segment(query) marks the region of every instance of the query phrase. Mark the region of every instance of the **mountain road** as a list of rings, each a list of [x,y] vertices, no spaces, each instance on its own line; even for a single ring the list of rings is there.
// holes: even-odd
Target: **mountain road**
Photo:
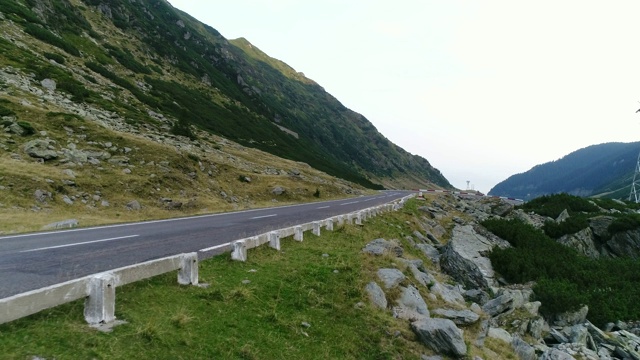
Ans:
[[[412,191],[385,191],[374,195],[338,200],[216,214],[132,223],[15,235],[0,237],[0,298],[6,297],[100,272],[177,254],[219,248],[218,253],[225,251],[231,241],[256,235],[273,230],[325,219],[386,203],[410,195]]]

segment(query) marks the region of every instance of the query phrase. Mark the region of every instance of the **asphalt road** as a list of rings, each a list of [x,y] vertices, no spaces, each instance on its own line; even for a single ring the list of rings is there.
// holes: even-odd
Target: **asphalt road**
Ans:
[[[202,216],[67,230],[0,237],[0,299],[9,296],[120,267],[177,254],[197,251],[274,230],[319,220],[390,202],[408,195],[411,191],[386,191],[376,195],[347,199]]]

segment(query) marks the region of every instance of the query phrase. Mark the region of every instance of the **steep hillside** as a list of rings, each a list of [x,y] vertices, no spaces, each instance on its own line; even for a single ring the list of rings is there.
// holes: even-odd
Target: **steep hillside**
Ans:
[[[280,61],[271,58],[244,39],[228,41],[213,28],[174,8],[165,0],[153,0],[144,2],[89,0],[20,0],[0,3],[2,66],[10,65],[19,74],[32,74],[33,86],[42,90],[42,83],[55,81],[55,92],[65,93],[70,101],[119,114],[135,129],[164,126],[173,134],[196,139],[196,128],[287,159],[306,163],[324,172],[371,188],[432,186],[451,187],[443,175],[422,157],[411,155],[388,140],[363,116],[345,107],[320,86]]]
[[[640,142],[633,143],[608,143],[590,146],[573,152],[558,160],[536,166],[524,173],[513,175],[490,190],[489,194],[513,197],[529,200],[544,195],[558,193],[566,193],[579,196],[600,196],[618,199],[627,199],[629,195],[630,185],[635,169],[637,157],[640,150]]]

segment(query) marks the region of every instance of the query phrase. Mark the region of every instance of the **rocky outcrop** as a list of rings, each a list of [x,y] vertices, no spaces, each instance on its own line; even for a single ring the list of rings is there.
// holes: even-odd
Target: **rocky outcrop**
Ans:
[[[541,229],[546,221],[554,221],[554,219],[547,217],[538,215],[534,213],[528,213],[521,209],[517,209],[510,213],[506,218],[518,219],[522,221],[527,224],[531,225],[536,228]]]
[[[401,241],[373,240],[363,248],[363,253],[375,256],[391,254],[392,267],[379,269],[376,275],[382,287],[373,282],[366,286],[366,290],[374,306],[400,319],[407,320],[418,341],[438,354],[434,358],[444,357],[463,358],[467,353],[467,346],[484,347],[486,337],[506,344],[519,359],[535,360],[544,359],[640,359],[640,336],[640,325],[629,325],[621,322],[609,325],[607,333],[587,322],[588,306],[573,312],[544,317],[539,312],[542,303],[534,300],[533,283],[507,285],[496,280],[488,255],[494,248],[510,246],[507,242],[494,236],[468,218],[480,219],[495,215],[495,203],[475,204],[472,200],[466,199],[457,203],[426,206],[421,211],[434,217],[420,219],[419,223],[428,235],[438,217],[450,216],[449,211],[464,211],[469,217],[456,219],[449,241],[444,245],[418,232],[406,237],[404,245],[413,247],[412,251],[405,250]],[[606,230],[611,221],[609,216],[590,221],[590,227],[577,233],[562,237],[559,241],[578,250],[585,255],[593,257],[604,256],[609,245],[599,241],[609,236]],[[621,233],[610,238],[619,242],[620,250],[636,246],[634,235]],[[526,216],[533,222],[551,219],[524,213],[518,209],[503,212],[507,217]],[[475,341],[465,343],[463,335],[469,331],[475,332]],[[394,305],[390,308],[381,299],[388,299]],[[411,255],[421,256],[421,259],[409,259]],[[499,355],[487,357],[498,359]],[[445,282],[441,276],[448,276]]]
[[[636,259],[640,258],[640,231],[636,230],[631,230],[614,234],[609,241],[606,242],[607,248],[612,255],[616,257],[630,257]]]
[[[601,240],[608,239],[610,236],[608,229],[609,225],[613,222],[614,218],[610,216],[606,216],[597,216],[589,219],[588,222],[593,234],[597,239]]]
[[[497,286],[494,271],[490,261],[487,256],[495,246],[506,247],[510,245],[504,240],[493,238],[488,238],[478,233],[472,225],[456,225],[453,230],[451,239],[444,249],[440,260],[440,264],[443,270],[459,282],[470,288],[490,289]]]
[[[579,253],[585,256],[596,259],[600,257],[600,252],[596,246],[591,228],[586,228],[576,233],[562,236],[557,241],[562,244],[566,246],[574,248]]]
[[[52,140],[46,139],[36,139],[28,142],[23,145],[23,150],[29,157],[46,160],[50,160],[58,158],[58,155],[53,146],[56,143]]]

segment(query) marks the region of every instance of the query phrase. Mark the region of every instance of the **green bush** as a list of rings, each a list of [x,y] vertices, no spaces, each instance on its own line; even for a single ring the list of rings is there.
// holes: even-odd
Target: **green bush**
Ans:
[[[30,24],[25,25],[24,31],[40,40],[50,44],[59,48],[72,55],[76,56],[80,56],[80,51],[68,42],[42,27],[41,26],[29,23]]]
[[[18,121],[17,123],[24,131],[24,136],[27,136],[35,134],[36,131],[30,123],[23,121]]]
[[[640,228],[640,214],[625,214],[625,215],[618,217],[610,224],[608,228],[608,232],[613,235],[613,234],[626,231],[633,230]]]
[[[196,136],[193,132],[190,125],[184,121],[180,120],[173,124],[173,125],[171,129],[171,133],[175,135],[188,137],[188,138],[193,140],[197,138]]]
[[[0,11],[5,14],[10,15],[16,15],[9,17],[14,21],[21,23],[27,22],[32,23],[41,23],[41,21],[28,7],[18,3],[17,1],[0,1]]]
[[[565,235],[569,234],[573,234],[585,229],[589,226],[588,220],[588,216],[581,214],[576,214],[559,223],[552,220],[545,222],[543,229],[546,235],[552,238],[557,239]]]
[[[151,70],[146,66],[137,61],[131,54],[131,53],[116,47],[107,44],[103,45],[108,49],[110,55],[114,57],[119,63],[135,73],[147,74],[151,74]]]
[[[577,284],[571,282],[565,279],[550,279],[544,278],[537,281],[533,289],[535,294],[535,300],[540,301],[543,305],[540,309],[542,314],[548,317],[554,314],[577,310],[588,302],[586,294],[579,288]]]
[[[60,64],[64,64],[65,62],[65,58],[59,54],[46,52],[43,55],[48,59],[53,60]]]
[[[10,109],[9,109],[5,107],[0,104],[0,117],[5,116],[11,116],[15,115],[15,112]]]
[[[505,249],[495,248],[489,256],[495,271],[512,283],[525,283],[533,280],[537,283],[534,289],[537,299],[542,302],[541,312],[546,315],[573,310],[584,304],[589,305],[588,319],[598,326],[619,320],[626,321],[640,318],[640,289],[637,285],[640,281],[640,262],[635,259],[623,258],[592,259],[578,254],[574,249],[561,245],[537,229],[519,220],[490,219],[481,223],[491,232],[508,241],[514,247]],[[624,217],[636,221],[636,217]]]
[[[557,218],[563,210],[567,209],[570,215],[580,212],[595,213],[599,211],[599,208],[588,200],[577,196],[570,195],[562,192],[561,194],[545,195],[532,200],[521,205],[520,208],[528,211],[532,211],[540,215],[553,218]]]

